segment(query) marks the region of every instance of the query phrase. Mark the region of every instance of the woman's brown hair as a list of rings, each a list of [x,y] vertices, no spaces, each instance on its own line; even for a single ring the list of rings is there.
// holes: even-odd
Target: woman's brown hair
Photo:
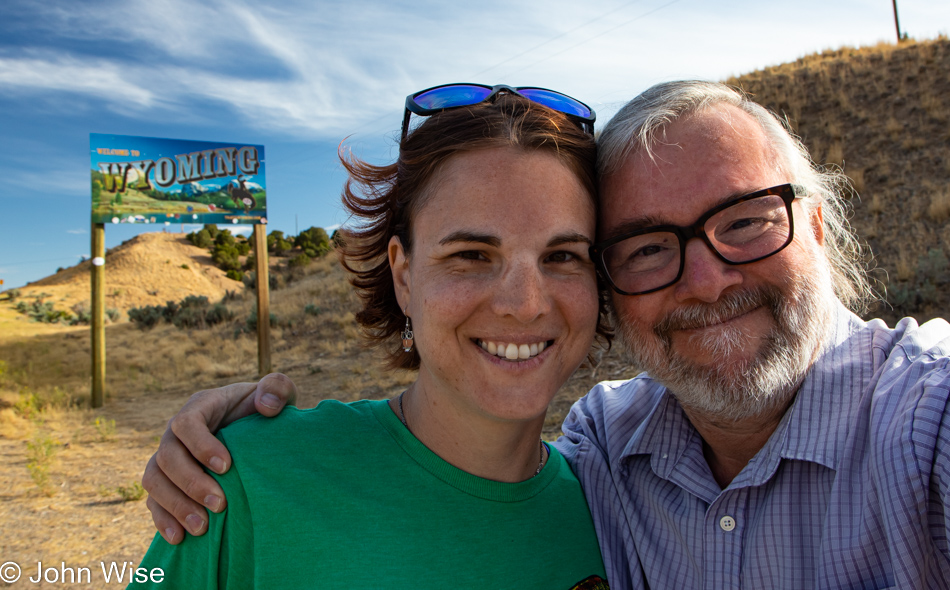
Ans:
[[[429,185],[437,170],[450,158],[459,153],[491,148],[511,147],[552,153],[573,172],[588,191],[596,208],[595,139],[564,115],[523,98],[511,94],[499,96],[494,102],[447,110],[427,118],[401,142],[398,161],[386,166],[371,165],[341,151],[340,158],[349,175],[341,197],[345,209],[364,223],[344,230],[340,251],[342,264],[351,274],[350,281],[364,305],[355,317],[370,345],[383,347],[390,368],[418,369],[419,358],[415,349],[408,353],[402,351],[400,334],[405,326],[405,317],[397,301],[387,255],[388,245],[392,236],[398,236],[407,255],[412,254],[412,217],[425,205]],[[609,344],[611,334],[607,322],[606,291],[601,287],[597,333]]]

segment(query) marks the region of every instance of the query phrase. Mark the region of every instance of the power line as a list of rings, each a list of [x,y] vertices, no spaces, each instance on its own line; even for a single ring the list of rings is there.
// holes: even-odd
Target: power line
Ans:
[[[525,55],[535,50],[589,25],[629,6],[644,1],[642,0],[635,0],[622,5],[615,9],[602,14],[576,27],[549,39],[516,55],[504,60],[477,73],[472,76],[473,79],[498,67]]]
[[[516,74],[575,48],[579,46],[587,43],[604,35],[636,21],[644,18],[681,1],[682,0],[673,0],[665,4],[642,14],[634,18],[614,26],[592,37],[581,41],[558,52],[547,56],[541,59],[529,64],[518,70],[513,71],[508,75]]]

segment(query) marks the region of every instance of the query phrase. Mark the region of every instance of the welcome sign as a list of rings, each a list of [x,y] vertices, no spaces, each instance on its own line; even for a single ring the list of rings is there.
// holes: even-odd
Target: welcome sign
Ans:
[[[257,145],[166,139],[118,135],[90,134],[92,214],[92,223],[160,223],[267,224],[264,146]]]

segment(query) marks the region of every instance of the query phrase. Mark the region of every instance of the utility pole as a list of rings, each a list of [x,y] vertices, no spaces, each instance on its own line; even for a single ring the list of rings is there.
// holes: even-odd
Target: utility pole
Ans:
[[[895,24],[897,37],[897,41],[899,44],[902,40],[902,38],[899,23],[897,7],[896,0],[892,0],[894,15]]]

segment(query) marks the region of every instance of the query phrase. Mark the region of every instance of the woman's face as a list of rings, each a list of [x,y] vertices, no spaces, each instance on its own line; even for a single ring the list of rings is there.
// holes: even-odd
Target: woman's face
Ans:
[[[552,154],[511,148],[492,148],[452,156],[431,179],[428,198],[416,214],[412,225],[413,249],[408,258],[397,237],[390,242],[389,254],[400,304],[411,318],[421,365],[417,384],[428,397],[454,405],[456,411],[473,412],[499,420],[528,420],[542,417],[551,399],[589,352],[598,319],[597,291],[594,266],[587,254],[596,229],[592,199],[575,175]]]

